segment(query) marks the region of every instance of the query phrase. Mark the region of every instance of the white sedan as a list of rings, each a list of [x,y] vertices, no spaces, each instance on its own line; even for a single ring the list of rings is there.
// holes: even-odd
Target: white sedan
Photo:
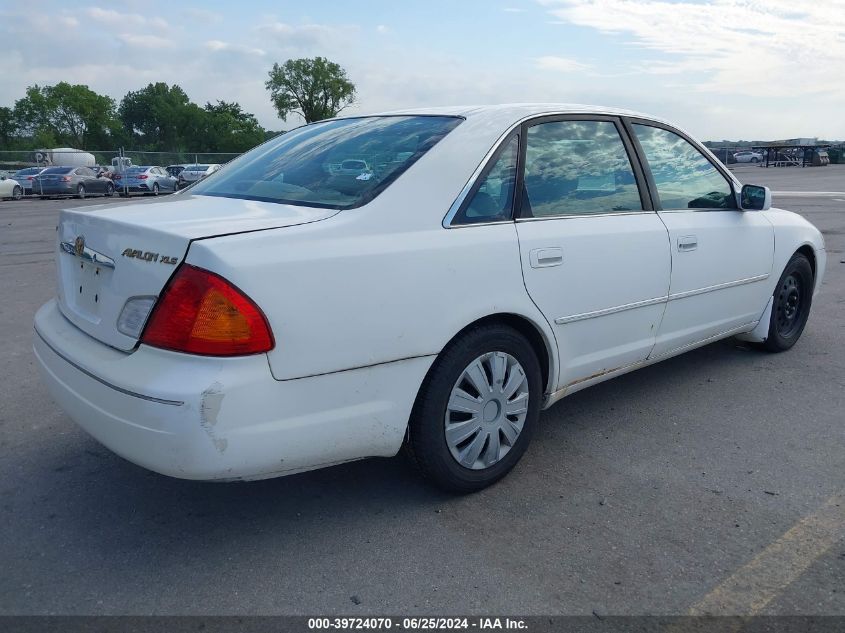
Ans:
[[[18,181],[15,180],[4,175],[0,175],[0,199],[10,198],[8,199],[20,200],[23,196],[23,188]]]
[[[820,232],[795,213],[772,208],[769,189],[742,184],[703,146],[675,126],[644,115],[608,108],[544,104],[419,110],[330,120],[301,127],[260,146],[229,164],[222,173],[169,200],[137,207],[100,207],[62,211],[57,232],[58,293],[35,316],[34,350],[48,390],[69,416],[104,445],[139,465],[175,477],[215,480],[261,479],[408,449],[424,474],[441,487],[465,492],[482,488],[506,474],[524,454],[543,409],[577,390],[735,334],[771,352],[789,349],[801,337],[827,258]]]
[[[765,156],[762,151],[750,150],[743,150],[733,154],[734,159],[738,163],[748,162],[753,163],[757,163],[763,160]]]

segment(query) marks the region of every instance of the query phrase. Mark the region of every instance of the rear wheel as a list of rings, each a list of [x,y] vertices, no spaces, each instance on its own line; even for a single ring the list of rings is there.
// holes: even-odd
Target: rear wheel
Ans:
[[[86,195],[86,193],[84,185],[81,184],[77,186],[76,194],[79,199],[84,199]]]
[[[814,283],[812,267],[807,257],[800,253],[795,253],[784,270],[773,293],[773,302],[768,337],[761,347],[769,352],[778,352],[788,350],[798,341],[805,327],[811,307]]]
[[[20,200],[23,196],[23,190],[20,186],[16,186],[13,188],[12,197],[15,200]]]
[[[105,195],[108,197],[112,197],[114,193],[114,188],[113,184],[109,183],[108,183],[106,187],[106,190]]]
[[[751,160],[752,163],[756,163],[760,161],[759,160],[757,157],[752,157]]]
[[[160,192],[159,186],[158,183],[154,183],[152,190],[153,197],[154,196],[158,196]]]
[[[538,421],[543,387],[538,359],[529,342],[517,331],[500,324],[475,327],[445,349],[434,363],[420,390],[409,424],[408,451],[424,475],[441,488],[464,493],[479,490],[494,483],[512,469],[527,448]]]

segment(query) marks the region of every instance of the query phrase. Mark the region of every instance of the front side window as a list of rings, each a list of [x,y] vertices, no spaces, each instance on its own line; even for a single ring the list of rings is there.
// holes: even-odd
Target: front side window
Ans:
[[[369,202],[461,122],[462,118],[447,116],[379,116],[332,120],[308,125],[286,133],[234,160],[215,178],[202,181],[191,190],[195,194],[259,200],[308,206],[344,209],[357,207]]]
[[[524,182],[525,186],[521,213],[523,217],[543,217],[567,215],[584,215],[643,210],[640,193],[628,154],[615,124],[609,121],[589,121],[573,120],[541,123],[528,128]]]
[[[736,209],[736,201],[729,182],[703,154],[685,139],[677,134],[661,128],[639,124],[633,124],[634,130],[650,167],[660,201],[660,209]]]
[[[472,196],[467,204],[456,217],[453,224],[469,224],[507,220],[511,218],[519,149],[518,136],[514,135],[504,146],[498,157],[482,180],[479,187]]]

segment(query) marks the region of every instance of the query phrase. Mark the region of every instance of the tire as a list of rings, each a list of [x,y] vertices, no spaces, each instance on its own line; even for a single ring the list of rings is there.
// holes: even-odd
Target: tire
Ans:
[[[85,199],[86,194],[84,185],[80,184],[79,186],[78,184],[76,196],[80,199]]]
[[[769,352],[781,352],[790,349],[799,339],[804,329],[811,309],[814,283],[813,270],[807,257],[800,253],[795,253],[786,266],[773,293],[773,304],[767,340],[757,346]]]
[[[12,195],[12,199],[15,200],[21,200],[23,196],[23,191],[21,187],[16,185],[13,189]]]
[[[158,183],[154,183],[152,191],[152,195],[155,196],[159,196],[160,191]]]
[[[750,162],[754,163],[758,163],[759,161],[759,159],[755,157],[752,157]]]
[[[492,324],[474,327],[444,349],[435,361],[422,385],[411,414],[406,450],[425,478],[441,488],[452,492],[467,493],[483,489],[506,475],[519,460],[530,442],[538,422],[543,388],[541,371],[537,357],[529,342],[517,331],[507,326]],[[480,382],[489,389],[487,395],[473,386]],[[476,413],[461,410],[467,402]],[[515,385],[513,394],[507,393]],[[461,455],[465,463],[458,463]],[[480,379],[479,370],[485,373]],[[447,425],[453,432],[447,433]]]
[[[112,197],[114,194],[114,186],[110,183],[108,183],[106,189],[105,196],[108,197]]]

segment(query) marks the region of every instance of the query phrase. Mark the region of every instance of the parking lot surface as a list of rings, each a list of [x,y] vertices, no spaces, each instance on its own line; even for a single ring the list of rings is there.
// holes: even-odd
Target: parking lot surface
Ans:
[[[770,356],[728,339],[575,394],[545,412],[531,448],[507,479],[476,495],[457,497],[438,492],[421,481],[402,458],[368,460],[286,478],[250,483],[216,484],[181,481],[150,473],[110,453],[78,428],[52,403],[39,380],[31,350],[32,318],[37,308],[54,294],[53,246],[58,209],[68,206],[103,204],[105,200],[0,202],[0,333],[4,353],[0,376],[0,614],[475,614],[678,614],[706,612],[781,614],[845,614],[845,262],[845,192],[845,165],[781,169],[739,166],[734,170],[744,182],[769,185],[775,192],[775,205],[801,212],[823,231],[828,249],[828,274],[801,341],[790,352]]]

